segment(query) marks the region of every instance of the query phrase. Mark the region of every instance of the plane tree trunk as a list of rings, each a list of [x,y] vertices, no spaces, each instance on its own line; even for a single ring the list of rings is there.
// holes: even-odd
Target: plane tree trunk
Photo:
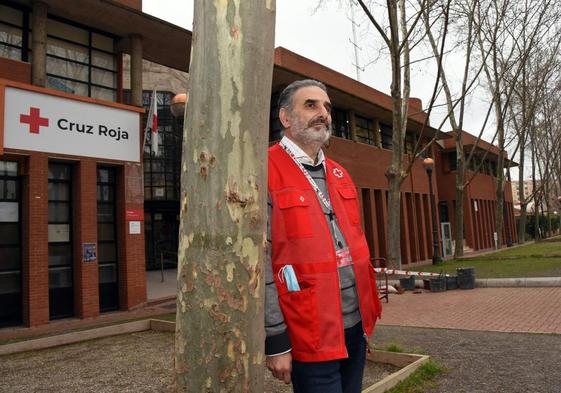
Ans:
[[[267,151],[274,40],[275,0],[250,1],[235,0],[216,2],[196,0],[194,11],[193,48],[190,70],[189,97],[186,113],[182,159],[177,311],[175,346],[175,379],[177,392],[262,392],[264,371],[264,288],[263,261],[266,239]]]

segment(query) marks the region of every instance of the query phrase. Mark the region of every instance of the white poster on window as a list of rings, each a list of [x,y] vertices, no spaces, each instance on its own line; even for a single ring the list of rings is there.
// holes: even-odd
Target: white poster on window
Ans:
[[[0,202],[0,222],[19,222],[19,209],[18,202]]]
[[[4,148],[9,148],[60,154],[139,162],[140,156],[140,114],[134,111],[93,103],[75,100],[7,86],[5,90],[4,121]]]
[[[48,242],[68,242],[70,239],[70,226],[67,224],[48,224]]]

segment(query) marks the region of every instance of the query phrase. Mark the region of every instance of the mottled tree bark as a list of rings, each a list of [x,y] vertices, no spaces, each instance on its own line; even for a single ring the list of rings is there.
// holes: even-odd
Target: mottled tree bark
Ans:
[[[274,40],[275,0],[252,1],[232,0],[214,1],[196,0],[194,14],[193,49],[189,86],[190,99],[187,105],[182,159],[181,194],[181,223],[180,227],[175,368],[177,392],[263,392],[264,348],[263,307],[264,303],[263,260],[266,238],[267,149]]]

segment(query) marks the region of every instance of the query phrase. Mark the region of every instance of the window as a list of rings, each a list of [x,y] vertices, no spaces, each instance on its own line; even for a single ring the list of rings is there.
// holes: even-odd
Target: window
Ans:
[[[110,101],[116,101],[117,73],[117,66],[114,53],[114,37],[70,24],[58,19],[48,19],[47,24],[47,86],[59,90],[74,94],[82,95]]]
[[[277,92],[272,94],[271,98],[270,113],[270,122],[269,124],[270,128],[269,137],[269,141],[278,141],[282,139],[283,135],[283,128],[279,118],[279,109],[278,100],[281,92]]]
[[[48,258],[49,284],[49,309],[50,319],[55,319],[67,317],[74,315],[73,288],[72,249],[71,222],[72,218],[71,189],[71,177],[72,167],[68,164],[50,162],[48,169]]]
[[[18,173],[18,166],[17,162],[0,161],[0,306],[0,327],[20,324],[22,319],[21,310],[21,260],[20,237],[20,197]]]
[[[374,145],[374,139],[373,120],[369,119],[356,115],[355,116],[356,124],[355,128],[357,141],[368,144]]]
[[[382,148],[390,150],[393,148],[392,133],[393,135],[392,128],[392,127],[386,124],[380,123],[380,130],[381,134]]]
[[[116,182],[115,169],[110,167],[97,167],[97,202],[98,248],[99,290],[99,303],[100,311],[104,312],[118,309],[119,305],[118,296],[118,255],[117,251],[116,206],[115,194]]]
[[[490,161],[489,164],[489,175],[495,177],[497,176],[497,163],[493,161]]]
[[[152,135],[146,136],[146,143],[144,147],[144,160],[145,200],[179,200],[180,169],[182,145],[183,123],[183,118],[176,119],[172,115],[170,109],[170,102],[174,95],[172,92],[158,92],[157,100],[158,104],[158,157],[152,153],[151,140]],[[143,100],[146,113],[148,113],[152,91],[145,91],[143,94]],[[130,91],[125,91],[125,102],[130,99]]]
[[[117,81],[117,65],[114,46],[115,37],[105,33],[69,22],[60,18],[49,16],[47,23],[47,87],[73,94],[87,96],[110,101],[116,101]],[[7,57],[15,60],[28,61],[30,56],[31,29],[30,22],[32,15],[29,9],[24,7],[18,8],[2,4],[0,8],[0,57]]]
[[[411,133],[407,133],[405,137],[405,154],[408,154],[412,155],[414,151],[415,145],[416,144],[415,135]]]
[[[332,119],[333,136],[340,137],[346,139],[350,139],[349,124],[348,115],[347,111],[337,108],[333,108],[331,113]]]
[[[453,151],[455,152],[450,152],[447,154],[449,167],[450,171],[454,171],[457,170],[457,152]]]
[[[24,26],[29,25],[29,14],[22,10],[2,4],[0,6],[0,57],[3,57],[15,60],[19,60],[28,61],[28,51],[29,39],[24,33]]]

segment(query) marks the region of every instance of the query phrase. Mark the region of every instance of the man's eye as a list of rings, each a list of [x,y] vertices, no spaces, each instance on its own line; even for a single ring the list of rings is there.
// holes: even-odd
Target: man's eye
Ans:
[[[314,108],[315,106],[315,104],[311,102],[308,102],[306,105],[307,108]]]

